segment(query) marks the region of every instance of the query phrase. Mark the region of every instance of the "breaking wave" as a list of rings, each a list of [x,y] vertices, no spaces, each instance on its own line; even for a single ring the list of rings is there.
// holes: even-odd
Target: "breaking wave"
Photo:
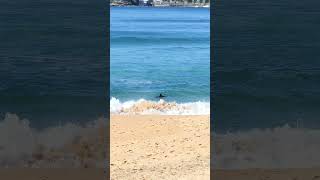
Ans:
[[[213,142],[212,146],[213,150],[213,164],[214,168],[223,169],[238,169],[261,168],[271,169],[272,168],[315,168],[320,167],[320,146],[319,142],[320,136],[320,130],[313,129],[295,128],[285,125],[285,126],[273,129],[254,129],[244,132],[220,134],[212,134]]]
[[[163,100],[155,101],[150,101],[143,99],[128,101],[122,102],[118,99],[112,97],[110,101],[110,112],[113,114],[149,114],[172,115],[209,115],[210,113],[210,103],[208,102],[203,102],[199,101],[197,102],[181,103],[171,102],[167,102]]]
[[[0,167],[32,167],[55,168],[92,167],[103,167],[104,158],[104,152],[103,119],[93,121],[84,126],[80,126],[75,124],[66,124],[62,126],[48,128],[40,131],[32,128],[28,120],[19,118],[16,114],[7,113],[4,118],[0,120]]]

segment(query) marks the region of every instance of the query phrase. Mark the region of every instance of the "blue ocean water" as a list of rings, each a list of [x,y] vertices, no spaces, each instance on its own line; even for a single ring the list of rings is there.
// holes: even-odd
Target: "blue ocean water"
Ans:
[[[307,3],[298,0],[288,1],[267,1],[233,0],[229,2],[222,1],[215,3],[213,27],[214,31],[213,71],[212,78],[214,88],[213,95],[214,112],[213,121],[215,130],[240,130],[256,128],[266,128],[279,127],[288,124],[294,127],[298,126],[308,128],[319,128],[320,84],[320,55],[319,50],[320,46],[319,21],[320,14],[317,9],[320,5],[319,1],[312,0]]]
[[[87,1],[83,0],[21,0],[17,1],[1,0],[0,5],[0,130],[0,168],[36,167],[51,168],[79,168],[78,158],[64,158],[71,155],[77,157],[77,154],[71,151],[66,151],[63,147],[82,138],[97,137],[94,132],[98,132],[97,128],[103,126],[108,107],[108,101],[106,90],[108,80],[107,71],[107,28],[106,23],[107,2],[98,0]],[[37,151],[37,147],[41,147],[46,150],[41,157],[49,157],[47,152],[60,152],[60,157],[47,161],[43,158],[39,159],[33,156]],[[95,159],[96,167],[102,168],[105,160],[102,155]],[[101,145],[101,151],[98,150],[94,152],[104,152]],[[93,144],[102,144],[98,140]]]
[[[320,35],[319,31],[320,27],[320,1],[282,0],[257,1],[247,0],[230,0],[228,1],[215,1],[214,7],[213,36],[213,64],[212,68],[213,94],[211,101],[213,105],[213,113],[211,117],[212,153],[212,168],[243,169],[266,169],[310,168],[319,167],[320,158],[319,153],[320,147],[318,141],[320,137],[320,110]],[[259,171],[255,174],[259,176]]]
[[[210,93],[210,10],[206,8],[163,8],[141,7],[111,7],[111,38],[110,42],[111,64],[111,92],[110,96],[123,101],[143,99],[150,100],[157,100],[156,96],[161,93],[167,96],[166,101],[175,101],[179,103],[202,101],[209,102]]]
[[[28,1],[0,1],[0,8],[0,102],[0,120],[4,119],[5,113],[12,113],[17,115],[21,118],[27,118],[30,122],[32,127],[46,127],[67,121],[81,122],[94,119],[106,112],[107,102],[105,89],[107,80],[106,45],[107,33],[105,17],[106,10],[104,2],[87,2],[82,0],[72,1],[64,1],[56,0],[40,1],[32,0]]]

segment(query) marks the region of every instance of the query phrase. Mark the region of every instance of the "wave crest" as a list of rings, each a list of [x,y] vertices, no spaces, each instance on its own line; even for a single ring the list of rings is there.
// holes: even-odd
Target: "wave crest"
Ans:
[[[202,101],[186,103],[167,102],[163,100],[155,101],[149,101],[144,99],[140,99],[136,101],[132,100],[132,101],[121,102],[121,101],[113,97],[112,97],[110,101],[110,112],[113,114],[150,114],[173,115],[206,115],[210,114],[210,103],[208,102],[200,102]]]
[[[0,167],[33,167],[54,168],[89,167],[103,167],[104,159],[104,136],[103,132],[104,126],[104,118],[90,122],[86,126],[81,126],[74,124],[66,124],[62,126],[51,127],[41,130],[42,131],[31,128],[28,120],[19,118],[16,114],[7,113],[4,119],[0,120]]]
[[[233,133],[219,134],[214,134],[210,137],[214,139],[213,146],[213,167],[220,169],[238,169],[261,168],[306,168],[313,168],[320,167],[320,158],[319,154],[320,146],[319,142],[320,134],[320,130],[313,129],[293,128],[287,125],[272,129],[253,129],[249,131]]]

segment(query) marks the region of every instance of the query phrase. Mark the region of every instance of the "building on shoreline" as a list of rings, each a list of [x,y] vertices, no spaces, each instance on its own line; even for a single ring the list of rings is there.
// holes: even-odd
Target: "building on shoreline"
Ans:
[[[164,6],[162,5],[167,6],[189,6],[193,7],[200,6],[210,6],[210,0],[154,0],[154,6]]]
[[[143,6],[153,6],[157,7],[168,6],[174,6],[193,7],[210,7],[210,0],[111,0],[111,6],[126,6],[130,5]]]

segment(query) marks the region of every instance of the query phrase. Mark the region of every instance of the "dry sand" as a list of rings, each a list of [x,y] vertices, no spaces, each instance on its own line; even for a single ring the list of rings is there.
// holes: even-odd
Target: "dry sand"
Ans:
[[[111,120],[111,171],[111,179],[118,180],[125,180],[144,179],[148,180],[161,179],[182,179],[191,180],[210,179],[210,139],[209,116],[173,116],[151,115],[112,115]]]

